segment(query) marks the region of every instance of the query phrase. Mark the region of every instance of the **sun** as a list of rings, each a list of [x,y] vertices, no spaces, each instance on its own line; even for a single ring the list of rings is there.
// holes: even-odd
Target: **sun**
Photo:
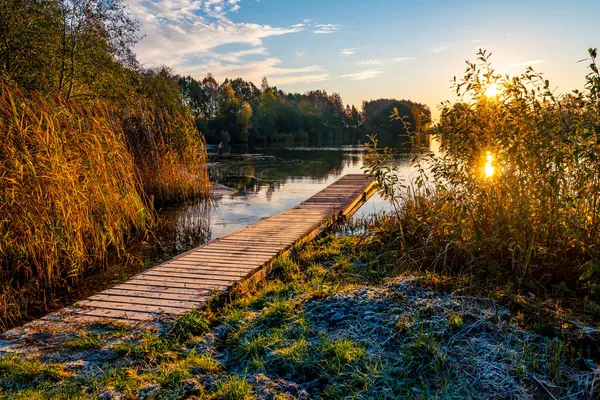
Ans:
[[[500,92],[498,86],[499,85],[493,84],[486,89],[485,94],[487,98],[492,98],[497,96]]]

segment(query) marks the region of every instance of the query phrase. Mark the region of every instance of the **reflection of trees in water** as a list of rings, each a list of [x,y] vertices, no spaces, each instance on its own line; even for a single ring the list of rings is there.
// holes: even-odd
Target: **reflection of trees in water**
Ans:
[[[235,189],[240,195],[257,193],[266,188],[267,201],[283,185],[299,179],[309,178],[316,182],[322,182],[332,175],[340,175],[345,168],[356,168],[361,166],[365,150],[361,144],[354,143],[350,145],[334,145],[330,147],[292,146],[267,146],[262,148],[232,147],[221,149],[220,154],[210,156],[217,163],[210,170],[211,180]],[[381,147],[391,147],[397,152],[400,160],[405,159],[411,150],[411,143],[410,139],[402,137],[380,143]],[[414,143],[419,145],[429,146],[429,136],[421,134],[415,138]]]

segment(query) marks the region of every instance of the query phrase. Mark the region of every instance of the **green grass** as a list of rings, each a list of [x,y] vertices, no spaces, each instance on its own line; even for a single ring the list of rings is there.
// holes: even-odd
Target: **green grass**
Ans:
[[[107,392],[133,398],[149,392],[155,398],[183,398],[193,396],[203,399],[297,398],[300,394],[316,398],[485,398],[509,391],[539,397],[547,396],[548,389],[557,399],[575,393],[590,393],[593,374],[585,365],[596,365],[568,336],[551,338],[524,331],[518,324],[518,318],[490,302],[452,295],[447,289],[460,290],[461,280],[452,289],[444,278],[436,275],[403,275],[399,267],[385,268],[368,262],[378,253],[377,247],[363,237],[340,237],[330,235],[298,250],[290,260],[279,260],[273,274],[250,292],[223,305],[213,304],[207,310],[195,310],[182,317],[162,333],[130,331],[106,336],[83,335],[67,343],[82,350],[100,347],[118,352],[120,358],[99,364],[90,374],[66,372],[60,363],[48,364],[11,358],[2,361],[0,384],[4,396],[15,397],[24,392],[33,398],[97,397]],[[373,277],[373,269],[388,279]]]
[[[102,335],[94,332],[90,332],[85,334],[79,335],[72,339],[61,343],[61,346],[65,348],[84,350],[99,349],[103,347]]]
[[[11,357],[8,356],[0,360],[0,387],[5,390],[14,390],[18,391],[29,386],[36,386],[44,384],[48,382],[58,382],[63,379],[73,377],[73,373],[65,370],[63,365],[59,364],[46,364],[33,360],[24,360],[15,356]]]

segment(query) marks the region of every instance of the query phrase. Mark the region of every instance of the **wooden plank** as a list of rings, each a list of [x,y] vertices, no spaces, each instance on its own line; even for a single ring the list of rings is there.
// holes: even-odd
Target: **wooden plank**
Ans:
[[[78,306],[89,307],[96,309],[103,309],[120,311],[154,313],[161,313],[177,315],[190,311],[186,308],[182,308],[161,306],[160,307],[156,306],[142,305],[116,302],[104,301],[84,300],[77,303]]]
[[[268,258],[272,255],[277,253],[277,251],[262,252],[246,251],[228,251],[223,249],[219,249],[203,248],[194,253],[195,256],[202,256],[207,255],[222,256],[225,258],[237,257],[233,261],[247,261],[257,259]],[[240,258],[245,257],[246,259]]]
[[[103,318],[111,320],[120,320],[131,321],[129,320],[138,321],[150,321],[155,320],[160,317],[160,313],[149,312],[151,313],[119,310],[102,309],[92,308],[87,308],[85,309],[80,309],[72,312],[85,316],[91,316]]]
[[[116,286],[112,289],[124,290],[129,291],[146,291],[158,294],[177,294],[194,296],[196,295],[200,296],[204,296],[208,295],[212,293],[212,289],[197,289],[167,286],[158,284],[154,285],[140,284],[132,283],[132,281],[128,281],[127,283]]]
[[[120,319],[104,316],[95,316],[82,314],[77,311],[73,311],[72,313],[58,316],[60,315],[56,313],[41,318],[40,321],[47,319],[49,317],[54,317],[60,324],[64,332],[65,326],[68,324],[71,328],[80,329],[80,325],[85,325],[104,324],[114,322],[127,325],[136,325],[145,320]],[[155,318],[155,316],[151,314],[147,314],[147,322]],[[50,321],[44,321],[44,325]]]
[[[157,286],[166,286],[172,288],[202,289],[217,291],[226,289],[228,285],[212,283],[213,284],[205,284],[184,282],[178,281],[171,279],[152,279],[151,277],[139,278],[135,277],[126,283],[128,284],[139,285],[144,285],[152,287]]]
[[[240,254],[245,254],[267,255],[276,254],[287,248],[291,243],[287,245],[284,245],[265,247],[244,246],[241,251],[244,251]],[[230,254],[239,254],[241,253],[232,253],[236,248],[240,248],[240,246],[236,246],[235,243],[228,244],[224,243],[217,246],[214,246],[206,249],[212,252],[224,252]]]
[[[217,261],[211,260],[210,258],[198,256],[193,255],[188,257],[165,262],[165,263],[159,265],[188,265],[209,267],[220,268],[245,268],[252,267],[256,266],[257,262],[238,260],[240,259],[233,260],[229,260],[221,258]]]
[[[196,256],[193,258],[180,259],[172,262],[174,264],[203,265],[202,264],[210,265],[216,263],[221,263],[225,267],[253,267],[262,264],[261,260],[254,258],[243,259],[239,256],[229,256],[221,254],[215,256],[214,254],[206,252],[202,254],[202,258]]]
[[[187,301],[191,301],[202,302],[209,298],[204,295],[184,294],[180,294],[165,292],[160,292],[148,291],[125,289],[112,288],[101,292],[101,294],[118,296],[141,297],[152,299],[174,300]]]
[[[236,280],[236,278],[240,278],[247,275],[252,271],[248,271],[242,274],[237,275],[233,276],[228,276],[212,274],[207,274],[202,271],[198,273],[190,273],[181,271],[166,269],[152,269],[143,273],[146,275],[164,277],[175,277],[186,278],[195,280],[210,281],[222,281],[226,283],[230,283]]]
[[[250,272],[251,272],[258,267],[248,268],[242,268],[218,269],[207,267],[182,266],[176,265],[162,264],[162,265],[153,269],[154,270],[159,270],[180,272],[187,273],[194,273],[210,275],[229,276],[235,277],[244,276]]]
[[[240,258],[248,260],[248,259],[255,260],[264,259],[268,259],[272,256],[278,254],[278,251],[273,250],[267,252],[251,250],[245,251],[230,251],[223,249],[219,249],[203,248],[202,250],[197,252],[196,255],[208,255],[228,257],[235,257],[239,260]]]
[[[202,305],[203,301],[197,300],[172,300],[161,298],[150,298],[135,296],[107,294],[98,294],[88,298],[88,300],[95,301],[111,302],[126,303],[140,305],[147,305],[159,307],[171,307],[189,309],[197,308]]]
[[[260,251],[264,252],[279,251],[282,247],[279,245],[269,245],[257,243],[250,243],[238,240],[239,241],[225,242],[220,243],[216,242],[207,247],[203,247],[206,249],[222,249],[226,250],[249,251]]]
[[[250,244],[255,244],[278,245],[280,246],[283,245],[291,244],[295,241],[290,239],[282,240],[269,240],[257,238],[252,237],[255,235],[251,235],[245,236],[240,234],[239,236],[233,236],[229,238],[222,239],[218,239],[218,243],[229,244],[233,244],[241,241]]]
[[[139,281],[144,280],[148,280],[168,282],[174,282],[195,285],[204,285],[218,287],[236,282],[235,278],[228,279],[224,281],[223,280],[207,278],[204,279],[200,278],[179,277],[175,274],[171,275],[160,275],[162,274],[151,275],[149,271],[136,275],[134,278]]]

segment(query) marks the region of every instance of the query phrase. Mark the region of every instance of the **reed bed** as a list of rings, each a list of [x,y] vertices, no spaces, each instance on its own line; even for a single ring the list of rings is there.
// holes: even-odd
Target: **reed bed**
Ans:
[[[49,303],[56,289],[68,287],[91,268],[103,265],[109,254],[119,253],[131,238],[146,234],[155,221],[153,198],[161,202],[180,199],[206,193],[208,182],[204,168],[204,145],[198,134],[192,135],[193,119],[186,120],[185,114],[167,113],[144,104],[126,112],[120,107],[98,100],[82,102],[32,93],[26,94],[3,84],[0,88],[0,130],[3,142],[0,148],[0,296],[0,328],[16,324],[33,309]]]
[[[206,162],[206,150],[204,141],[200,140],[193,116],[185,110],[175,111],[170,111],[156,107],[147,101],[140,101],[135,107],[128,110],[123,121],[124,131],[128,146],[133,155],[135,163],[139,171],[145,192],[158,204],[170,203],[204,195],[210,191],[210,183],[205,166]]]

